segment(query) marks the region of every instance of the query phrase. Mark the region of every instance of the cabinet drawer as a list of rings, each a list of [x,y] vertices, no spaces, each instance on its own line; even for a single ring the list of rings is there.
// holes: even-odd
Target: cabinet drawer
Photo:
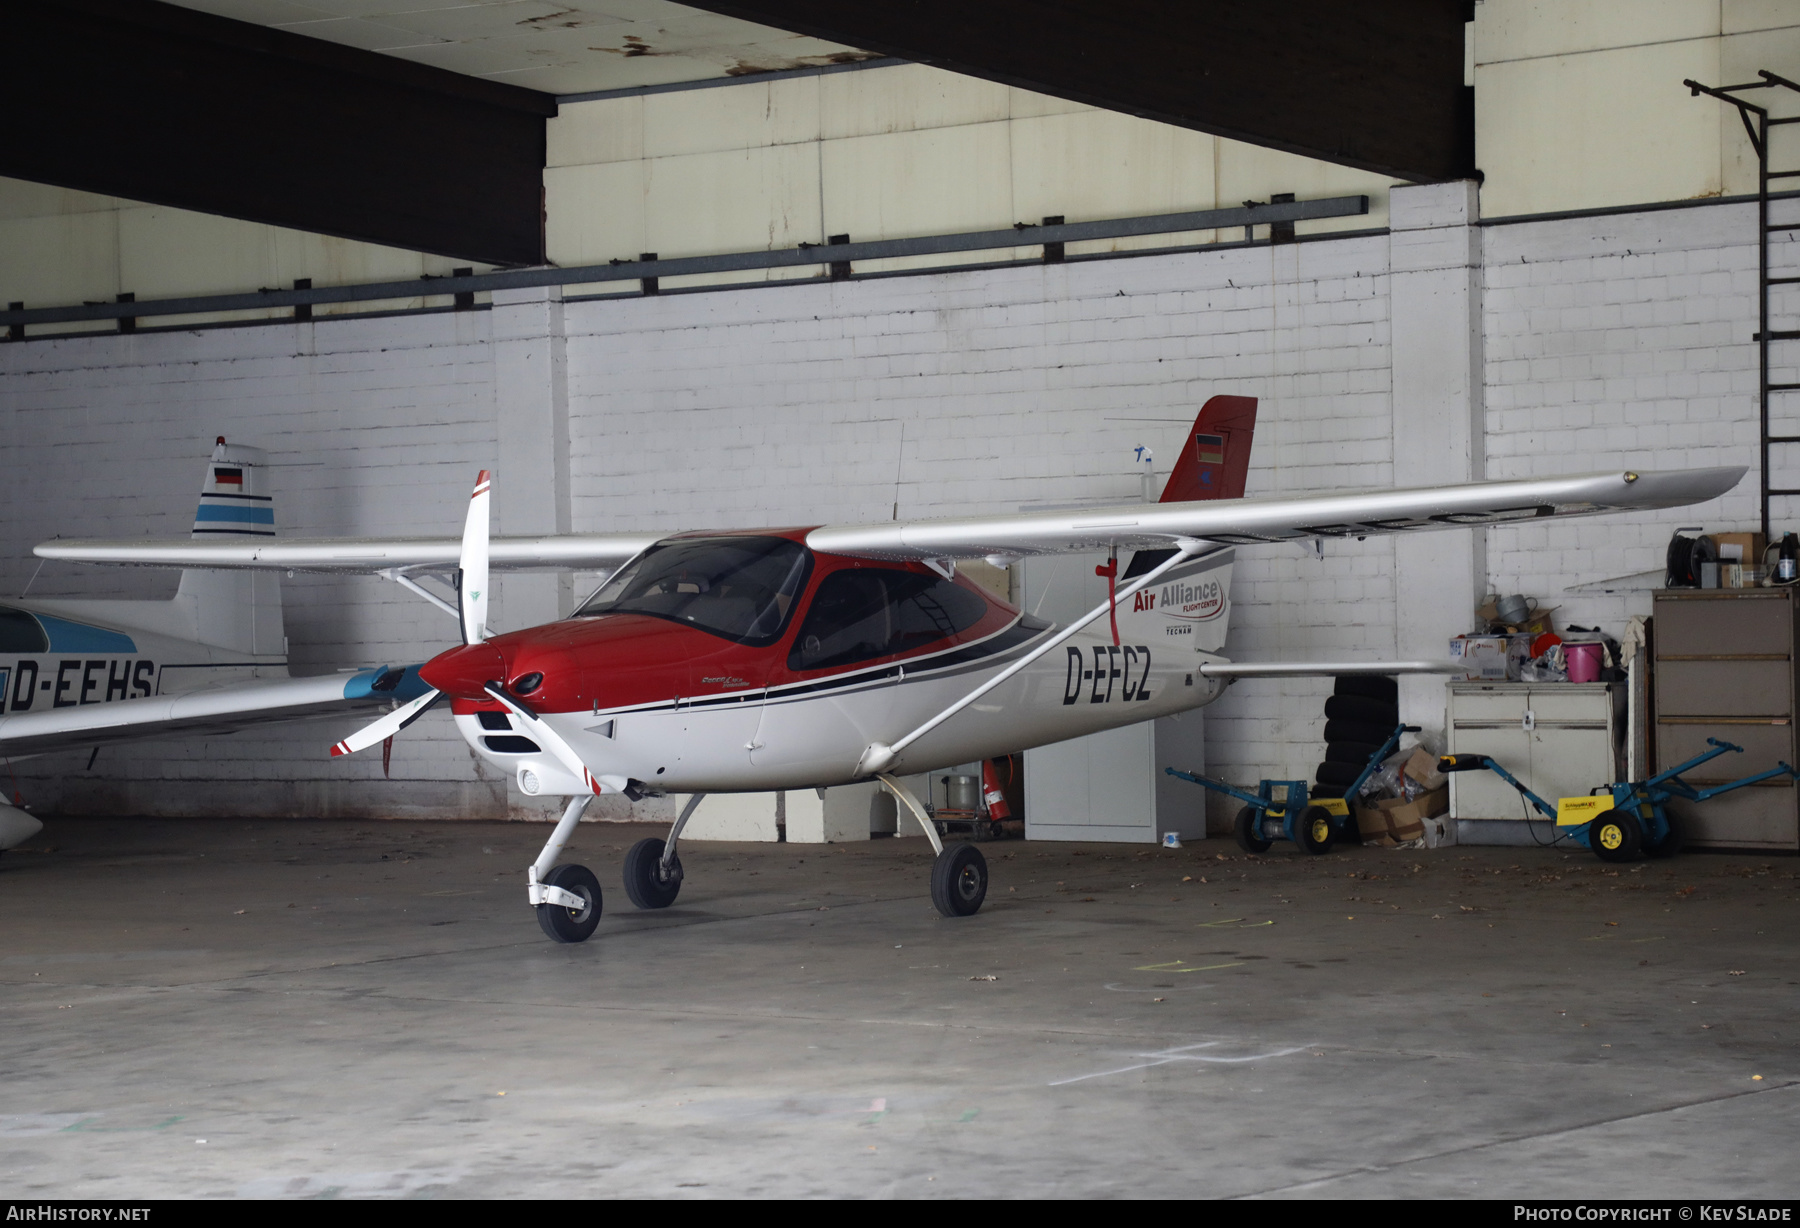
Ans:
[[[1520,724],[1528,701],[1527,693],[1522,691],[1496,692],[1481,691],[1472,693],[1458,692],[1452,696],[1452,719],[1457,723],[1503,723]]]
[[[1669,715],[1754,715],[1783,716],[1792,713],[1793,664],[1789,661],[1659,660],[1655,671],[1657,713]]]
[[[1709,737],[1744,747],[1743,755],[1728,753],[1694,770],[1693,774],[1683,778],[1694,784],[1720,783],[1764,771],[1783,761],[1794,763],[1793,727],[1789,725],[1700,723],[1659,720],[1656,731],[1656,770],[1665,770],[1711,749],[1706,742]]]
[[[1790,653],[1793,634],[1793,610],[1787,592],[1711,598],[1656,598],[1654,605],[1657,654],[1699,654]]]
[[[1536,723],[1553,722],[1578,722],[1605,726],[1611,713],[1612,697],[1604,691],[1583,692],[1574,690],[1538,689],[1530,692],[1529,705],[1534,714]]]

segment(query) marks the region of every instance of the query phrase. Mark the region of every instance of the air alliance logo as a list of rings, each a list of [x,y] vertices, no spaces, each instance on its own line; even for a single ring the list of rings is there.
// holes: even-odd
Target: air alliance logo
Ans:
[[[1192,622],[1211,621],[1223,615],[1226,609],[1225,589],[1216,578],[1203,578],[1193,581],[1176,581],[1163,585],[1159,589],[1142,591],[1134,595],[1133,612],[1156,611],[1167,617]]]

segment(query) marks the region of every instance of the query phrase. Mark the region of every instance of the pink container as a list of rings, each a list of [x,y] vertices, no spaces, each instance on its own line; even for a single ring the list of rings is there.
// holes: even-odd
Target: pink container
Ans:
[[[1602,645],[1595,643],[1567,644],[1563,645],[1570,683],[1590,683],[1598,680],[1602,659]]]

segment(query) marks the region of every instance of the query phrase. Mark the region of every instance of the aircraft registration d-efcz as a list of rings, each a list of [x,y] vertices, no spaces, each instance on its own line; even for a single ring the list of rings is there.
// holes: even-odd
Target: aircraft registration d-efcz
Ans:
[[[1448,671],[1444,662],[1233,663],[1223,658],[1235,549],[1259,543],[1447,529],[1541,518],[1665,508],[1710,500],[1733,488],[1745,469],[1623,472],[1403,490],[1242,499],[1256,401],[1216,396],[1201,410],[1159,503],[1037,513],[757,530],[489,539],[489,473],[479,475],[461,539],[50,542],[36,548],[44,558],[140,565],[366,572],[395,579],[459,617],[463,641],[418,669],[428,691],[336,744],[333,754],[353,753],[391,737],[447,696],[458,728],[477,754],[515,777],[524,792],[572,799],[528,877],[528,896],[550,937],[573,943],[591,936],[602,912],[599,883],[587,868],[555,862],[594,794],[693,794],[665,840],[643,840],[626,855],[625,888],[640,908],[672,904],[683,880],[676,840],[706,793],[820,788],[878,779],[918,817],[936,852],[932,900],[947,917],[975,913],[988,888],[985,861],[974,843],[943,845],[919,802],[896,777],[992,757],[1199,707],[1215,699],[1235,676]],[[1106,550],[1109,600],[1063,628],[1019,611],[955,572],[958,559],[1006,564],[1023,556]],[[531,568],[600,569],[611,576],[568,620],[496,635],[486,625],[490,571]],[[418,583],[429,575],[453,584],[454,605]]]

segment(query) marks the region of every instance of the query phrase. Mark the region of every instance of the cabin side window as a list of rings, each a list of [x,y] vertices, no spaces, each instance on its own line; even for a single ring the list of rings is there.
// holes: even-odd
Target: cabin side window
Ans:
[[[936,575],[877,568],[854,568],[836,572],[822,580],[790,654],[789,667],[798,671],[830,668],[907,652],[930,645],[972,627],[986,614],[987,604],[979,595]]]
[[[48,639],[42,627],[34,617],[24,611],[0,606],[0,655],[39,653],[48,651]]]

